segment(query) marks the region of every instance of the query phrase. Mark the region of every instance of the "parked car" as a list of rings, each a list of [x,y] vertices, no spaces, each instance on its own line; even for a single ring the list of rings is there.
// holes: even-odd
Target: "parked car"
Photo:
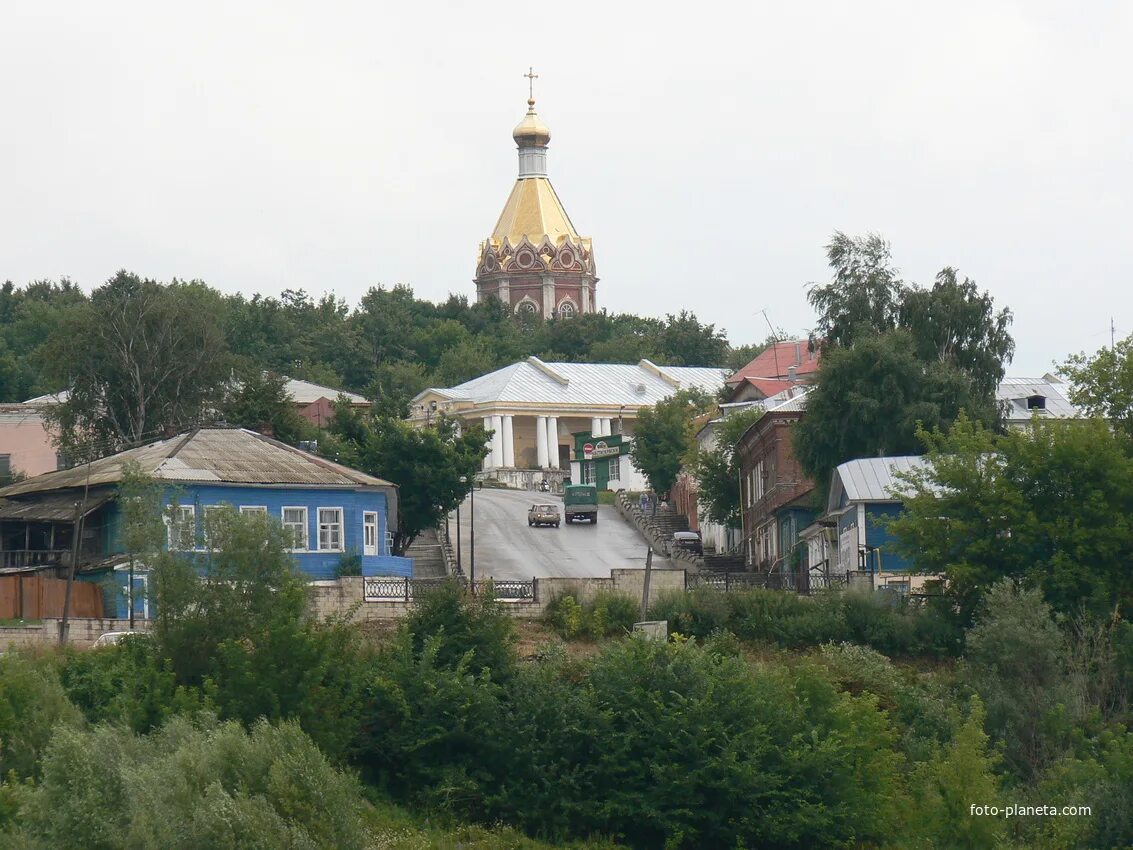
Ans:
[[[145,633],[138,630],[126,630],[122,631],[115,631],[104,633],[97,638],[93,645],[95,648],[99,647],[116,645],[120,643],[124,637],[135,635],[144,634]]]
[[[531,506],[528,512],[528,526],[552,525],[557,528],[560,525],[561,517],[558,507],[552,504],[539,504]]]
[[[703,555],[703,548],[701,538],[699,532],[689,531],[678,531],[673,534],[672,545],[673,548],[679,548],[693,553],[699,555]]]

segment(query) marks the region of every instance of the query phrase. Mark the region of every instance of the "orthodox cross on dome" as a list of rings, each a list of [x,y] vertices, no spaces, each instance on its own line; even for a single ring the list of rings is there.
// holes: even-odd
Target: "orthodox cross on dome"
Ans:
[[[533,68],[529,65],[529,70],[527,74],[522,75],[529,80],[529,103],[534,104],[533,89],[533,81],[539,77],[539,74],[533,72]]]

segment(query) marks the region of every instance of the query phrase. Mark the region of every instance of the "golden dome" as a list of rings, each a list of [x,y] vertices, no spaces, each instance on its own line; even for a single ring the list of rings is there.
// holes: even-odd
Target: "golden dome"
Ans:
[[[540,119],[534,109],[535,99],[528,99],[528,110],[524,118],[513,130],[513,138],[519,147],[529,147],[534,146],[545,147],[550,139],[550,130]]]

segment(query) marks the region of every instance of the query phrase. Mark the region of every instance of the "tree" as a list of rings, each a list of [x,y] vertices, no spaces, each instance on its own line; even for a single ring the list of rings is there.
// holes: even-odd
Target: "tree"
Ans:
[[[986,590],[1002,578],[1021,580],[1041,589],[1047,601],[1059,612],[1071,613],[1084,606],[1099,615],[1128,609],[1133,602],[1133,576],[1127,567],[1133,560],[1133,455],[1127,435],[1113,432],[1103,420],[1036,422],[1023,431],[1012,430],[1000,436],[961,417],[948,432],[921,433],[928,448],[926,467],[907,476],[903,514],[888,524],[900,550],[915,560],[918,569],[947,576],[947,591],[969,618]]]
[[[693,312],[682,310],[678,315],[668,314],[664,325],[658,335],[657,342],[658,354],[668,362],[674,365],[699,366],[720,366],[726,361],[729,348],[725,333],[711,324],[701,324]]]
[[[711,521],[729,527],[739,527],[741,519],[740,513],[741,503],[739,462],[735,450],[742,435],[764,415],[764,408],[759,405],[725,416],[717,426],[712,448],[696,450],[691,466],[698,483],[698,503],[705,517]]]
[[[826,247],[827,257],[833,272],[833,280],[828,284],[811,286],[807,298],[818,313],[817,331],[824,348],[835,346],[849,346],[858,338],[891,330],[896,326],[904,286],[891,262],[890,244],[877,234],[854,238],[836,230],[831,241]]]
[[[708,409],[711,402],[710,398],[700,390],[688,389],[679,391],[650,408],[643,409],[639,414],[634,431],[631,462],[649,481],[651,489],[659,493],[667,493],[675,483],[685,457],[692,449],[692,420]]]
[[[995,426],[1000,418],[994,394],[1015,348],[1009,332],[1010,310],[995,312],[992,298],[967,277],[961,283],[954,268],[942,269],[930,290],[905,285],[892,265],[889,244],[875,234],[855,239],[837,231],[826,251],[834,274],[830,284],[812,287],[808,298],[819,312],[817,330],[821,337],[822,360],[807,402],[807,413],[796,429],[794,449],[805,471],[825,490],[835,466],[856,457],[917,452],[917,423],[927,428],[947,427],[962,409],[973,419]]]
[[[338,404],[331,430],[332,438],[319,446],[322,452],[354,468],[390,481],[399,486],[398,527],[394,534],[393,550],[401,555],[423,530],[436,527],[447,514],[461,503],[469,491],[488,451],[486,443],[488,435],[479,424],[458,431],[455,421],[440,416],[433,426],[419,429],[399,420],[390,418],[367,419],[345,405]]]
[[[924,361],[916,356],[914,339],[906,329],[863,338],[851,347],[831,347],[823,354],[816,385],[807,397],[807,411],[793,431],[793,452],[807,474],[823,490],[828,487],[832,472],[838,464],[854,458],[921,453],[922,443],[917,434],[918,425],[928,429],[948,427],[962,411],[983,422],[994,423],[997,417],[993,399],[978,393],[973,381],[950,362]]]
[[[308,430],[315,430],[296,411],[294,400],[287,392],[286,381],[282,376],[251,366],[243,369],[226,387],[217,412],[220,419],[229,424],[258,431],[268,427],[275,438],[294,446]]]
[[[1008,330],[1012,319],[1010,310],[1005,309],[995,312],[993,299],[987,292],[980,294],[975,282],[967,278],[960,282],[955,269],[946,266],[937,276],[931,290],[913,286],[903,292],[899,312],[899,325],[909,330],[915,342],[917,357],[925,362],[951,363],[972,380],[974,394],[985,398],[993,396],[1004,375],[1004,364],[1010,361],[1014,351],[1014,342]]]
[[[1133,335],[1119,341],[1113,347],[1100,349],[1093,356],[1087,356],[1084,352],[1071,356],[1060,368],[1060,372],[1068,377],[1072,385],[1070,399],[1089,415],[1108,419],[1113,425],[1133,437]]]
[[[41,351],[40,360],[46,377],[70,393],[66,401],[47,412],[58,428],[64,449],[85,438],[98,445],[102,454],[109,454],[124,445],[133,445],[166,431],[175,432],[197,422],[217,401],[228,367],[227,347],[217,319],[224,305],[216,293],[200,282],[162,284],[122,271],[93,293],[89,302],[73,305]]]

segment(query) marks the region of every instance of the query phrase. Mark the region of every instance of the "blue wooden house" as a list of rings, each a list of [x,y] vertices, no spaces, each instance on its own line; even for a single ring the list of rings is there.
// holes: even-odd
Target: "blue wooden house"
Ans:
[[[292,553],[298,568],[313,580],[334,578],[347,564],[360,565],[362,575],[412,576],[412,560],[391,554],[392,533],[397,527],[398,493],[396,485],[250,431],[227,428],[202,428],[98,460],[89,465],[45,474],[0,489],[0,568],[56,570],[61,577],[72,562],[77,515],[84,514],[76,570],[81,579],[106,581],[121,601],[108,606],[124,617],[129,565],[121,542],[121,515],[114,498],[126,463],[132,461],[155,480],[165,484],[165,507],[177,506],[169,524],[168,546],[186,551],[203,550],[204,521],[210,511],[226,505],[244,514],[261,514],[281,524],[294,542]],[[135,569],[135,613],[145,617],[145,571]]]
[[[825,518],[832,523],[835,533],[832,572],[839,573],[858,571],[884,577],[896,573],[907,574],[915,571],[915,565],[894,550],[892,537],[880,521],[884,518],[897,516],[902,510],[901,494],[905,487],[897,474],[924,467],[925,459],[919,456],[899,456],[857,459],[839,465],[833,474]]]

